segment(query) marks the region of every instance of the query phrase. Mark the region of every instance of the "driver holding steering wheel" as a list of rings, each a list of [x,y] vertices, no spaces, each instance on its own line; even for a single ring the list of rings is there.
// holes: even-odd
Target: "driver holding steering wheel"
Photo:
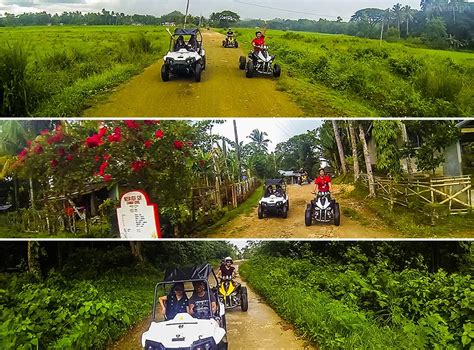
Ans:
[[[227,279],[225,278],[231,279],[233,284],[235,285],[234,283],[234,279],[236,275],[235,267],[232,266],[233,261],[231,257],[226,257],[224,261],[224,264],[221,265],[219,270],[217,272],[217,277],[220,278]]]

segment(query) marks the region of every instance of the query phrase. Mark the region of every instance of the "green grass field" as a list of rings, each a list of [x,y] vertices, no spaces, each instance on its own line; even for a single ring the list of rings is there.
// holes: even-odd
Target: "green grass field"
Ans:
[[[99,95],[129,79],[162,55],[168,47],[168,35],[163,27],[149,26],[67,26],[62,27],[38,27],[0,28],[0,49],[7,53],[10,47],[21,47],[23,52],[27,57],[27,95],[29,115],[35,117],[76,117],[87,107],[91,97]]]
[[[412,42],[396,42],[392,43],[343,35],[338,35],[268,30],[266,42],[272,54],[276,54],[276,61],[282,65],[285,73],[279,84],[280,88],[295,95],[299,104],[311,115],[330,116],[333,109],[338,114],[343,110],[347,116],[362,117],[373,116],[408,117],[449,117],[472,116],[474,109],[474,53],[442,50],[434,50],[413,46]],[[249,50],[255,29],[238,29],[236,33],[240,42]],[[329,113],[325,115],[321,106],[326,106]]]

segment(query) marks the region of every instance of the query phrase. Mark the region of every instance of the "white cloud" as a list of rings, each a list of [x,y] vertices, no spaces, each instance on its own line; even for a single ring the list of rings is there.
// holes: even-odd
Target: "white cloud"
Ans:
[[[387,8],[392,6],[398,1],[392,0],[309,0],[190,0],[190,14],[208,16],[213,12],[218,12],[224,10],[230,10],[236,12],[243,18],[254,18],[271,19],[276,17],[293,19],[304,18],[317,19],[322,16],[330,19],[340,16],[347,20],[358,9],[369,7]],[[0,8],[8,8],[15,13],[34,8],[39,11],[57,12],[78,10],[83,11],[98,11],[104,8],[130,14],[137,13],[154,15],[158,16],[176,10],[184,12],[186,7],[186,0],[137,0],[133,1],[127,0],[0,0]],[[419,8],[419,0],[408,0],[400,2],[404,5],[409,5],[415,8]],[[275,9],[257,7],[250,4],[273,8]],[[306,14],[295,13],[288,11],[302,12]]]

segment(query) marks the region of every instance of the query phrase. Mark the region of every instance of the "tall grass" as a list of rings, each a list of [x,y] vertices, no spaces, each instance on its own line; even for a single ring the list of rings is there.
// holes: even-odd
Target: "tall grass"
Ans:
[[[143,33],[139,33],[135,35],[130,35],[127,39],[127,43],[129,51],[136,53],[150,53],[152,50],[152,45],[151,41],[147,39]]]
[[[7,43],[2,47],[0,47],[0,116],[5,117],[24,117],[28,116],[30,87],[28,83],[27,74],[27,69],[28,59],[26,50],[23,45]]]

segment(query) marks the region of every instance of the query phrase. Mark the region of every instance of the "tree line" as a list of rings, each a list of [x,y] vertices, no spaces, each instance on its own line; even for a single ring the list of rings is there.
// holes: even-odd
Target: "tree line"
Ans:
[[[58,14],[50,14],[46,12],[32,13],[25,13],[17,15],[6,13],[0,19],[0,26],[55,25],[127,25],[138,24],[142,25],[181,24],[185,22],[196,25],[222,27],[234,26],[243,27],[266,27],[272,29],[315,32],[335,34],[344,34],[370,38],[377,38],[391,40],[396,40],[412,38],[421,38],[422,42],[433,48],[471,48],[473,44],[474,32],[474,4],[465,0],[421,0],[419,10],[397,2],[390,8],[385,9],[375,8],[365,8],[356,11],[347,23],[340,16],[335,20],[329,20],[321,18],[317,20],[303,19],[293,20],[276,18],[268,21],[257,19],[242,20],[237,13],[227,10],[219,12],[214,12],[208,17],[188,15],[187,19],[183,13],[176,11],[160,16],[135,14],[131,15],[104,9],[98,13],[65,12]]]

